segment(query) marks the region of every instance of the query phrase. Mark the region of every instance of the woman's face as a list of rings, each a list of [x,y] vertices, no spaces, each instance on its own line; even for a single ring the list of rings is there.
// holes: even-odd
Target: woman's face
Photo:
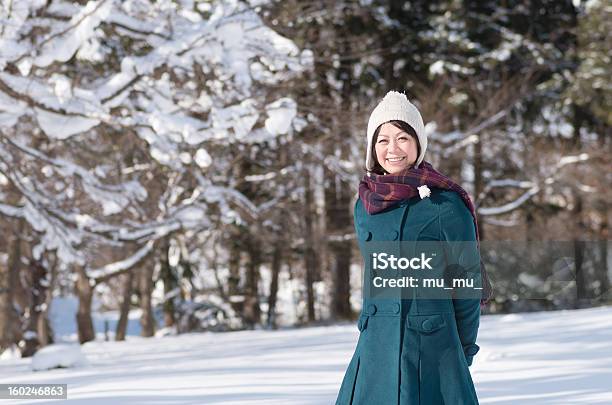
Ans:
[[[396,173],[404,169],[413,165],[417,159],[417,147],[416,140],[407,133],[390,123],[384,123],[381,127],[375,145],[375,150],[377,159],[385,171],[391,174]]]

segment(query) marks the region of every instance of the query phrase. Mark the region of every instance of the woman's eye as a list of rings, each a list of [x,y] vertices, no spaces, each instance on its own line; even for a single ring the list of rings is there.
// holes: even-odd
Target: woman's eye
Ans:
[[[379,139],[378,143],[387,143],[388,141],[384,139],[380,140]]]

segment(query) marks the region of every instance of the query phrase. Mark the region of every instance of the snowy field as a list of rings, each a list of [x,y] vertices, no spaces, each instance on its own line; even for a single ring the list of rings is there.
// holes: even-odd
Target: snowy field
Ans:
[[[356,343],[358,332],[354,324],[275,331],[249,331],[220,334],[206,333],[145,339],[129,336],[127,342],[89,342],[81,348],[90,365],[74,368],[32,372],[30,359],[4,359],[0,361],[0,383],[68,383],[68,403],[105,404],[333,404],[344,372]],[[583,310],[488,316],[482,318],[479,340],[481,350],[471,368],[481,404],[612,404],[612,307]],[[27,401],[1,400],[1,404],[20,403],[51,404],[59,401],[43,400]]]

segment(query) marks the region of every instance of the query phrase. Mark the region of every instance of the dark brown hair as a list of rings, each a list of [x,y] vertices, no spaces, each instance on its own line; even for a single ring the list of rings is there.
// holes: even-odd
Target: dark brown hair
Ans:
[[[374,163],[372,170],[365,170],[380,175],[388,174],[380,164],[377,159],[375,147],[379,133],[383,124],[379,125],[374,132],[371,147],[371,156]],[[397,120],[387,121],[397,128],[402,130],[408,134],[416,141],[417,149],[417,160],[420,155],[421,151],[421,147],[419,142],[418,137],[414,128],[407,123],[403,121]]]

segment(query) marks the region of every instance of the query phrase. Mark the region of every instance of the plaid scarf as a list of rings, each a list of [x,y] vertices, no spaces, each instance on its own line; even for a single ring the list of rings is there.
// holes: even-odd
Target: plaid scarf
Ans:
[[[423,161],[418,168],[409,167],[396,174],[380,175],[375,174],[365,175],[359,184],[359,195],[366,210],[370,214],[375,214],[395,205],[404,200],[410,199],[419,195],[417,187],[425,185],[432,187],[455,191],[460,195],[473,217],[478,248],[480,248],[480,239],[475,208],[467,192],[460,186],[444,175],[435,170],[429,162]],[[481,273],[483,284],[481,306],[486,305],[492,298],[492,288],[484,264],[481,259]]]

